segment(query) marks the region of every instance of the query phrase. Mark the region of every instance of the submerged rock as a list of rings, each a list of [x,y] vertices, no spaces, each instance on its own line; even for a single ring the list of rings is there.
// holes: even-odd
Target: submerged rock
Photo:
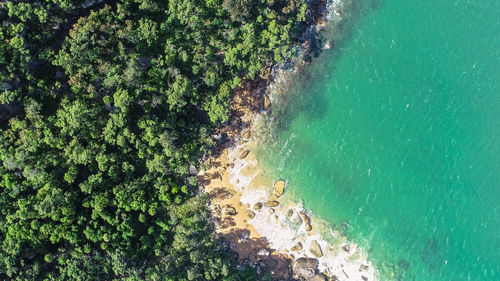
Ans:
[[[287,218],[288,217],[291,217],[292,216],[294,212],[293,209],[288,209],[286,213]]]
[[[323,255],[322,249],[321,248],[319,244],[316,240],[313,240],[310,245],[309,251],[315,256],[318,258],[322,257]]]
[[[295,215],[294,217],[293,215],[292,221],[295,223],[300,225],[300,223],[301,225],[303,221],[300,216],[301,215]]]
[[[264,204],[265,207],[275,207],[279,206],[279,202],[274,200],[270,201],[269,201]]]
[[[248,155],[250,151],[249,150],[245,150],[240,156],[239,158],[242,159],[246,158]]]
[[[285,181],[283,180],[279,180],[275,182],[274,187],[274,192],[277,197],[279,197],[284,193],[285,187]]]

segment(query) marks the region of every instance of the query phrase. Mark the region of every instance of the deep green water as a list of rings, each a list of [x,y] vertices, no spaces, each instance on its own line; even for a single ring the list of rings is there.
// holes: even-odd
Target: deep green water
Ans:
[[[297,95],[285,108],[275,110],[274,122],[279,125],[274,133],[274,143],[261,151],[262,163],[272,175],[289,179],[288,196],[303,199],[305,206],[321,217],[338,226],[343,223],[350,238],[364,247],[381,272],[381,280],[500,280],[500,0],[428,0],[412,1],[386,0],[378,2],[360,0],[346,22],[335,48],[322,53],[307,69],[307,79],[296,86],[290,95]]]

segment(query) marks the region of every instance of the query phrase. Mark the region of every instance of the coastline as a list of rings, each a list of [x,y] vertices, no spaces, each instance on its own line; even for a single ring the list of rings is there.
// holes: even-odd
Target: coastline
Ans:
[[[209,168],[198,173],[197,178],[203,191],[209,194],[211,211],[216,232],[224,236],[229,243],[228,248],[237,253],[240,265],[256,267],[259,274],[263,271],[269,272],[275,279],[282,280],[296,279],[303,280],[376,280],[376,270],[360,247],[350,242],[337,231],[332,229],[328,223],[315,216],[300,203],[300,198],[287,198],[286,193],[286,179],[270,179],[261,168],[255,152],[262,134],[262,120],[268,113],[284,85],[294,77],[311,52],[310,45],[318,44],[318,41],[311,43],[309,39],[302,44],[293,62],[286,67],[281,65],[267,70],[255,81],[248,83],[237,90],[231,104],[232,117],[229,124],[218,131],[216,137],[220,143],[205,164]],[[341,15],[340,1],[330,1],[326,3],[327,11],[315,24],[311,25],[306,33],[312,29],[317,32],[326,26],[326,21]],[[328,41],[319,49],[329,49],[332,43]]]

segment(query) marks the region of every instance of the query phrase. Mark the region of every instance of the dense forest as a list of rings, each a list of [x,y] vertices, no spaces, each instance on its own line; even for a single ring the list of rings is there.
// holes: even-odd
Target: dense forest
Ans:
[[[304,0],[118,0],[113,1],[51,0],[15,1],[0,2],[0,280],[256,280],[255,272],[236,270],[232,257],[222,249],[209,224],[205,196],[197,194],[197,180],[189,174],[189,166],[196,164],[214,144],[211,134],[214,127],[228,121],[229,101],[234,89],[245,79],[253,79],[265,66],[289,58],[298,33],[303,28],[307,6]]]

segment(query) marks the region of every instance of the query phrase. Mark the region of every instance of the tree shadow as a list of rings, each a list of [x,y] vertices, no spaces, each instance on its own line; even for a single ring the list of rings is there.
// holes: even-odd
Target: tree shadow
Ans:
[[[224,234],[225,238],[229,241],[231,249],[238,254],[238,260],[242,263],[247,263],[256,265],[264,272],[268,272],[273,276],[273,280],[294,280],[292,278],[293,274],[291,268],[292,260],[278,253],[273,249],[270,248],[268,242],[264,239],[260,237],[258,238],[248,238],[249,232],[245,229],[233,229],[228,233]]]
[[[215,188],[208,193],[211,200],[218,199],[224,200],[225,199],[230,199],[234,194],[229,190],[225,188],[221,187],[216,187],[218,188]]]

